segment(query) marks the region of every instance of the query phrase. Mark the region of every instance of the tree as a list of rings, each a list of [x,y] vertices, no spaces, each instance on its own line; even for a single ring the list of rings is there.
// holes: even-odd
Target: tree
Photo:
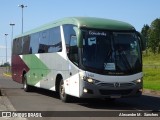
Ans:
[[[148,24],[145,24],[142,29],[141,32],[141,33],[144,37],[146,40],[146,54],[149,54],[147,53],[148,49],[148,45],[149,47],[148,42],[148,38],[149,30],[150,28]]]
[[[159,53],[160,53],[160,18],[159,20],[158,18],[154,20],[151,24],[149,31],[148,38],[148,42],[149,46],[154,54]]]
[[[10,63],[8,62],[3,64],[0,66],[1,67],[10,67]]]

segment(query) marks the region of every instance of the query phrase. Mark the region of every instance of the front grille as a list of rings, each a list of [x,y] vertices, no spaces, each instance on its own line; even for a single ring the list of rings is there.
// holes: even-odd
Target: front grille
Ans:
[[[130,90],[101,90],[103,89],[99,90],[102,95],[127,95],[131,93],[132,92],[131,88]]]
[[[115,88],[115,83],[101,83],[97,85],[100,87],[113,88]],[[119,84],[118,87],[121,88],[126,88],[135,86],[135,84],[133,83],[117,83]]]
[[[114,84],[112,83],[101,83],[99,84],[98,85],[98,86],[107,87],[114,87]]]
[[[120,86],[123,87],[127,87],[134,86],[136,84],[132,83],[121,83]]]

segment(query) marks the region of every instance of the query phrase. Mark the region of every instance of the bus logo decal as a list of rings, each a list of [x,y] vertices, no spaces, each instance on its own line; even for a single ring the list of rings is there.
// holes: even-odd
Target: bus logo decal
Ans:
[[[114,82],[114,87],[117,87],[115,88],[120,87],[120,83],[116,82],[115,84]]]

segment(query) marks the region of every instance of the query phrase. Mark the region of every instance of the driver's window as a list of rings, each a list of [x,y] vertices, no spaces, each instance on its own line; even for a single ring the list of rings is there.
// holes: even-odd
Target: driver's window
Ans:
[[[70,41],[69,54],[69,58],[74,64],[78,66],[78,52],[77,41],[77,37],[75,36],[71,36]]]

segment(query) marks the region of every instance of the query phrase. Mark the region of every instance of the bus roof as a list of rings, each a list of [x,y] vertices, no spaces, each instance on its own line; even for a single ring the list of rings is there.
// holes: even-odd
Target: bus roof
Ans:
[[[135,30],[135,28],[131,25],[125,22],[123,22],[115,20],[101,18],[89,17],[68,17],[70,18],[65,18],[49,23],[37,28],[30,31],[24,33],[16,37],[16,38],[19,37],[25,36],[30,34],[38,32],[54,27],[59,26],[65,24],[72,24],[78,26],[79,28],[83,27],[88,28],[98,29],[115,30]]]

